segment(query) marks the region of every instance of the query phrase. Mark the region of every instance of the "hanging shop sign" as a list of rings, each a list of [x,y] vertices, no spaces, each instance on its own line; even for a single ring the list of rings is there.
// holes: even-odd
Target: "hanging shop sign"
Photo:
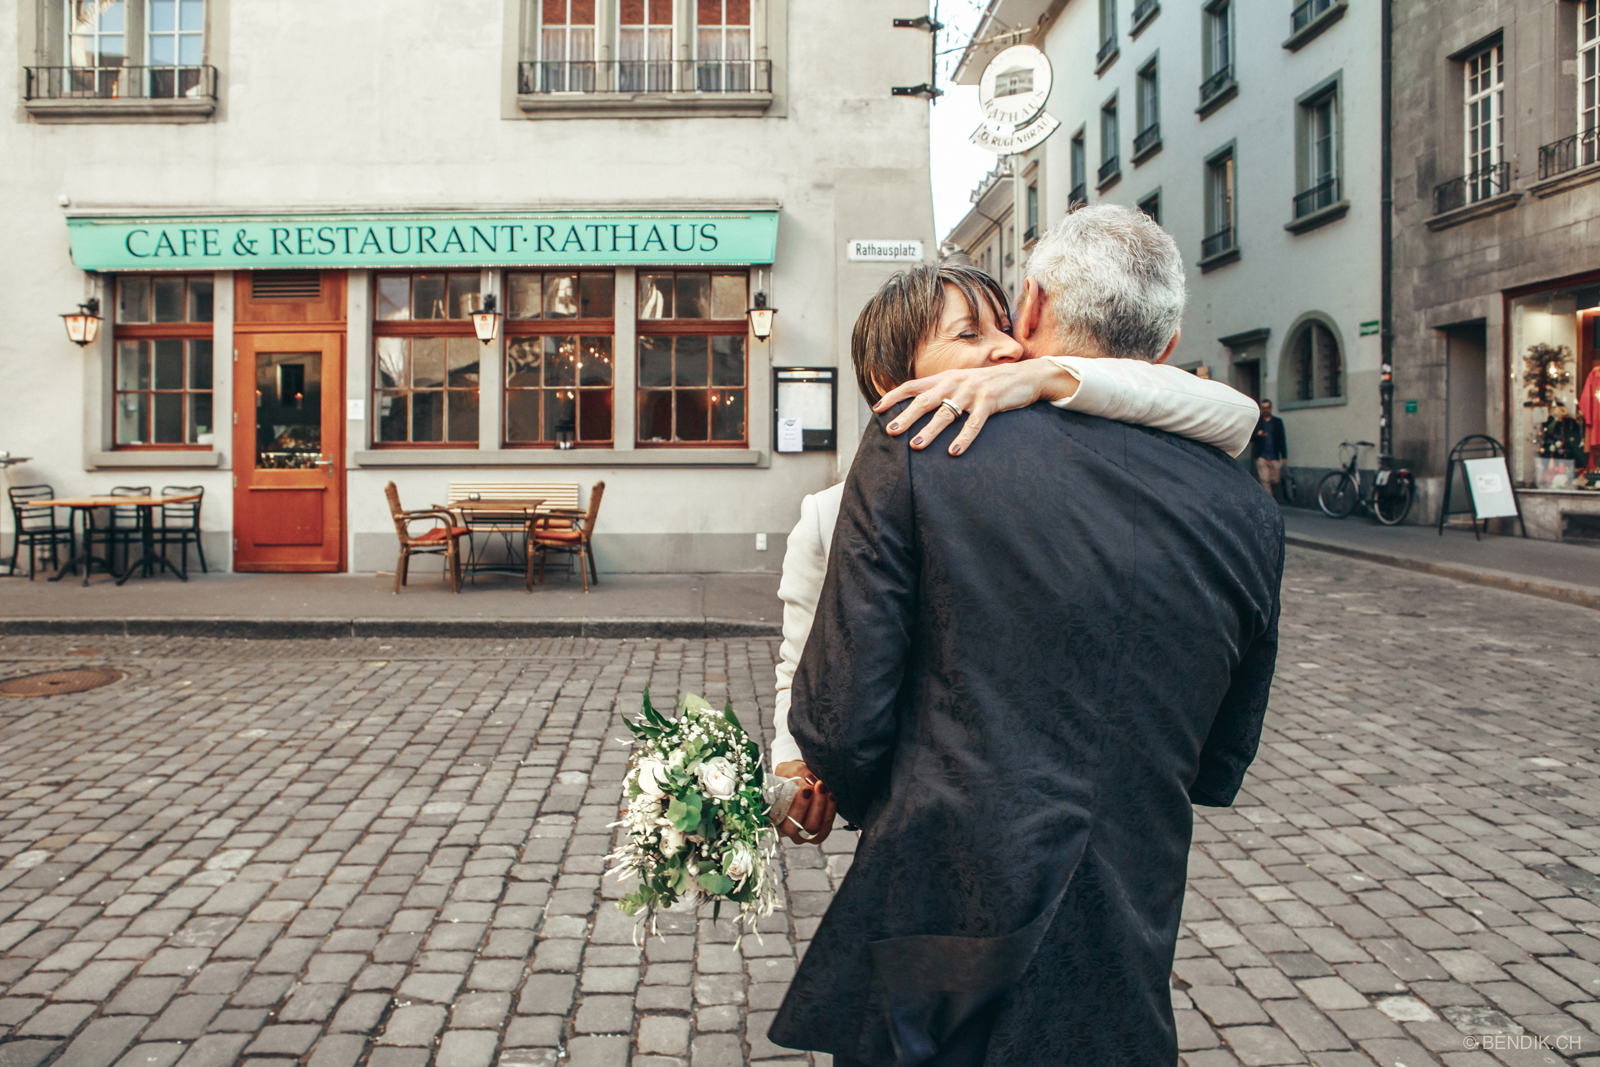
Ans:
[[[980,79],[979,102],[986,119],[969,138],[976,145],[998,154],[1023,153],[1041,143],[1059,128],[1060,122],[1043,110],[1051,91],[1053,76],[1050,62],[1043,52],[1033,46],[1019,45],[1004,50],[989,63]]]
[[[580,265],[745,265],[774,263],[779,212],[615,212],[407,213],[118,217],[68,217],[71,257],[79,270],[116,271]]]

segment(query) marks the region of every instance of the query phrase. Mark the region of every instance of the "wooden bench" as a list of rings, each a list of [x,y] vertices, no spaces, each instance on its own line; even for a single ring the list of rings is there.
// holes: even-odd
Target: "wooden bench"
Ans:
[[[448,484],[445,508],[452,509],[459,503],[473,498],[474,493],[481,501],[512,500],[535,498],[542,501],[535,513],[548,513],[554,511],[577,511],[579,507],[579,483],[514,483],[504,482],[488,483],[462,482]]]

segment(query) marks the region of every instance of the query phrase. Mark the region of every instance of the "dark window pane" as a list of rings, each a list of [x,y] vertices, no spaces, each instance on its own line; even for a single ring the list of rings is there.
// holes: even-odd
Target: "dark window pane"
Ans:
[[[447,317],[455,319],[464,319],[479,308],[481,301],[480,293],[481,275],[474,273],[453,273],[448,276],[447,291]]]
[[[673,317],[673,301],[672,274],[641,274],[639,284],[638,319],[664,319]]]
[[[181,390],[184,386],[184,342],[180,340],[157,340],[152,343],[154,351],[154,388],[160,390]]]
[[[709,339],[704,337],[678,337],[676,348],[676,364],[675,385],[682,387],[702,387],[708,384],[708,361]]]
[[[190,277],[189,282],[189,299],[188,322],[211,322],[214,318],[213,280],[208,277]]]
[[[376,399],[377,413],[377,440],[385,442],[404,442],[408,440],[409,410],[409,396],[404,393],[379,393]]]
[[[117,388],[121,390],[150,389],[150,375],[148,343],[140,341],[125,341],[118,344]]]
[[[716,441],[739,441],[745,439],[745,393],[743,389],[731,390],[715,390],[711,391],[712,411],[712,439]]]
[[[444,385],[445,355],[445,338],[416,338],[411,340],[412,374],[412,383],[415,388],[438,387]]]
[[[508,317],[512,319],[536,319],[540,317],[542,297],[541,276],[535,273],[514,273],[507,276],[508,299]]]
[[[576,385],[577,363],[576,337],[544,337],[545,387],[570,387]]]
[[[419,274],[412,278],[412,319],[440,319],[446,317],[445,301],[446,297],[446,277],[442,274]]]
[[[185,278],[179,277],[157,277],[153,279],[155,322],[183,322],[186,309],[185,302]]]
[[[190,415],[189,413],[189,443],[198,443],[198,435],[213,433],[212,414],[212,394],[208,392],[189,394]]]
[[[379,275],[377,283],[377,319],[389,321],[406,320],[410,318],[410,278],[405,275]]]
[[[586,336],[580,339],[580,344],[582,356],[580,366],[579,384],[585,386],[609,385],[612,381],[611,337]]]
[[[479,391],[476,389],[448,391],[448,423],[449,441],[477,443],[479,432]]]
[[[614,276],[610,273],[585,273],[581,275],[580,292],[580,318],[608,319],[613,317],[614,309]]]
[[[146,429],[148,398],[149,394],[139,393],[120,394],[117,399],[116,422],[116,439],[118,444],[146,444],[147,436]]]
[[[639,383],[641,387],[653,387],[670,386],[672,381],[672,339],[668,337],[655,337],[647,336],[639,338]]]
[[[542,351],[542,341],[538,338],[525,338],[512,342],[507,348],[507,386],[512,387],[538,387],[541,383]]]
[[[612,394],[610,390],[596,390],[579,391],[579,439],[585,441],[610,441],[612,434]]]
[[[704,319],[710,316],[710,274],[685,273],[676,275],[676,288],[677,319]]]
[[[544,391],[545,402],[544,411],[546,431],[550,440],[555,440],[560,434],[576,434],[575,409],[575,390],[563,389],[554,389]]]
[[[538,389],[512,389],[507,392],[506,406],[507,440],[516,443],[529,443],[541,440],[539,415],[542,395]]]
[[[122,277],[117,282],[118,301],[117,312],[117,321],[123,323],[149,323],[150,278],[146,277]]]
[[[564,274],[562,275],[546,275],[544,286],[544,313],[546,318],[572,318],[577,316],[578,307],[575,275]]]
[[[189,379],[190,387],[196,389],[211,389],[213,382],[213,342],[209,340],[195,340],[189,342]]]
[[[443,431],[444,409],[442,391],[412,392],[412,441],[417,442],[427,441],[436,442],[443,440]]]
[[[745,384],[745,338],[741,336],[719,336],[711,339],[712,359],[712,384],[723,386],[741,386]]]
[[[682,441],[703,441],[707,439],[708,427],[708,396],[705,390],[677,390],[675,394],[676,424],[676,439]]]
[[[153,393],[153,423],[155,443],[183,443],[185,439],[184,428],[184,399],[182,393]]]
[[[744,319],[748,306],[746,302],[747,285],[746,276],[742,274],[733,275],[719,274],[712,277],[712,300],[711,317],[720,320]]]
[[[482,354],[489,349],[474,337],[452,337],[447,340],[447,386],[454,388],[477,388],[480,383],[480,362]]]
[[[658,442],[671,440],[672,394],[670,390],[640,391],[638,436],[640,441]]]

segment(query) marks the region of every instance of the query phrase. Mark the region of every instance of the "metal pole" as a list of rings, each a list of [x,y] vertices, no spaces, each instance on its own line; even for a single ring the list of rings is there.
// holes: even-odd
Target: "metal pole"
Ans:
[[[1381,165],[1380,170],[1381,192],[1380,277],[1381,293],[1381,361],[1379,459],[1380,468],[1387,469],[1393,465],[1393,352],[1394,346],[1393,301],[1393,163],[1392,137],[1393,115],[1393,17],[1392,0],[1381,0]]]

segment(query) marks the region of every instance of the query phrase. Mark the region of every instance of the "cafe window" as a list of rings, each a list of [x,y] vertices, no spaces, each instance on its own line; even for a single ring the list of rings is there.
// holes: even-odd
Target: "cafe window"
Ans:
[[[507,273],[505,443],[511,447],[611,447],[613,440],[613,407],[614,273],[607,271],[526,272]]]
[[[596,22],[595,0],[542,0],[540,48],[540,92],[593,92],[595,88]]]
[[[476,339],[469,316],[482,305],[480,271],[385,274],[377,275],[374,330],[375,374],[375,445],[383,446],[477,447],[478,442],[481,359],[489,349]]]
[[[209,446],[213,443],[213,279],[211,275],[176,275],[122,276],[117,279],[114,319],[114,440],[117,448]]]
[[[673,90],[673,0],[621,0],[619,15],[619,90],[626,92],[665,92]]]
[[[696,13],[697,37],[697,87],[700,91],[721,92],[744,92],[752,90],[751,0],[697,0]]]
[[[747,335],[748,279],[744,272],[640,272],[638,300],[638,442],[640,446],[702,445],[743,445],[747,440]]]

